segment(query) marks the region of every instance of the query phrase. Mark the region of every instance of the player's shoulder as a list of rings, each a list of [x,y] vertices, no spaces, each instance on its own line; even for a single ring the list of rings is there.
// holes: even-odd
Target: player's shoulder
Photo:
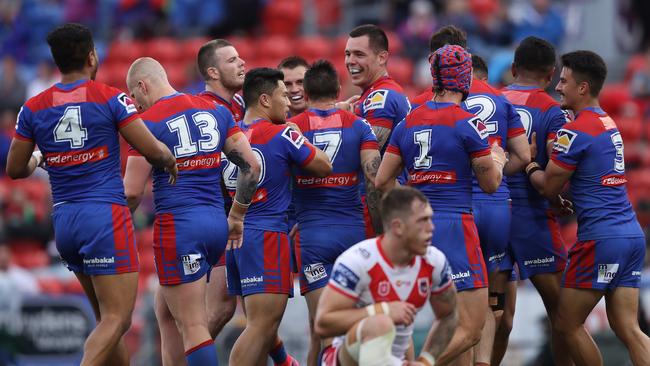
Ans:
[[[372,265],[377,262],[378,252],[377,245],[377,238],[371,238],[360,242],[350,247],[340,255],[338,261],[344,263],[353,264],[357,267],[366,267]]]
[[[500,91],[489,84],[483,80],[474,78],[471,85],[470,90],[470,94],[482,94],[484,95],[498,97],[502,95]]]
[[[579,113],[574,120],[565,124],[561,130],[570,131],[580,134],[585,134],[591,136],[597,136],[608,130],[615,129],[616,127],[614,120],[607,114],[599,114],[590,110],[584,110]]]
[[[420,106],[424,104],[433,98],[433,93],[430,89],[418,95],[412,100],[412,104]]]
[[[394,93],[404,95],[404,90],[400,84],[390,77],[387,77],[382,79],[376,84],[375,88],[377,89],[381,89],[388,90]]]
[[[422,257],[425,262],[435,267],[442,265],[447,261],[446,257],[443,252],[434,246],[429,246],[425,255]]]
[[[54,88],[53,86],[49,88],[30,98],[22,105],[26,108],[31,112],[36,112],[48,108],[52,106],[52,96]]]
[[[126,93],[112,86],[99,82],[92,80],[87,82],[87,86],[89,93],[89,97],[91,97],[93,102],[105,102],[109,100],[114,97],[117,97],[120,102],[122,102],[129,98]]]

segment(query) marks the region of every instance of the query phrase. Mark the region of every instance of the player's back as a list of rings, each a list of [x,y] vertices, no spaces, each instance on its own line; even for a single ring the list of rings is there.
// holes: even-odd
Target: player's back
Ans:
[[[379,237],[363,241],[351,247],[339,256],[334,266],[332,276],[328,285],[337,291],[357,301],[357,308],[381,302],[402,301],[410,303],[419,311],[427,302],[432,293],[440,293],[452,285],[451,271],[445,255],[439,250],[433,246],[428,246],[426,256],[415,256],[413,260],[407,267],[397,267],[391,262],[383,251],[381,242],[383,237]],[[401,360],[409,346],[414,324],[408,326],[400,325],[396,326],[396,337],[393,343],[392,352],[395,357]],[[338,343],[343,339],[337,338]]]
[[[298,132],[285,124],[274,124],[268,120],[258,119],[247,125],[241,121],[237,123],[249,140],[253,151],[261,166],[260,176],[258,186],[246,215],[244,225],[248,228],[280,232],[288,232],[288,228],[286,211],[291,199],[290,189],[291,173],[292,166],[306,166],[314,157],[316,152],[314,147]],[[232,195],[236,187],[237,168],[231,164],[224,171],[224,181]]]
[[[462,104],[463,109],[479,117],[487,128],[487,133],[489,134],[488,141],[490,145],[496,143],[507,151],[507,139],[522,135],[525,131],[518,115],[511,103],[507,101],[501,93],[482,80],[473,78],[468,98]],[[478,180],[474,176],[473,181],[473,199],[509,199],[509,192],[507,179],[503,177],[502,181],[496,192],[492,194],[488,194],[483,191],[478,184]]]
[[[199,205],[210,205],[223,209],[223,196],[218,188],[221,180],[221,152],[227,138],[238,130],[230,113],[226,108],[215,105],[195,96],[177,93],[160,99],[149,109],[140,116],[154,136],[165,144],[174,154],[177,160],[179,180],[173,185],[168,183],[168,174],[163,169],[153,168],[153,190],[156,209],[158,213],[180,208],[193,207]]]
[[[470,212],[472,196],[472,176],[471,159],[490,154],[490,150],[487,141],[487,129],[480,119],[452,103],[438,103],[430,101],[419,107],[406,117],[396,128],[387,151],[401,156],[405,167],[409,175],[409,185],[415,186],[427,196],[434,210],[444,209],[459,212]]]
[[[58,83],[27,101],[19,113],[15,137],[35,142],[45,157],[46,167],[50,177],[54,204],[83,201],[111,203],[125,205],[124,189],[120,174],[120,157],[118,129],[138,118],[136,108],[125,94],[114,88],[91,80],[81,80],[68,84]]]
[[[643,234],[628,198],[626,184],[623,141],[614,121],[601,108],[586,108],[577,115],[575,121],[566,124],[557,134],[551,159],[560,166],[573,171],[570,188],[578,219],[578,237],[581,241],[612,237],[629,237],[642,236]]]
[[[548,141],[554,140],[557,132],[567,121],[564,113],[557,102],[541,89],[533,86],[526,86],[510,85],[502,90],[505,97],[512,103],[520,117],[523,126],[530,142],[533,131],[536,135],[537,154],[532,159],[544,168],[549,160],[547,148]],[[530,204],[547,206],[547,202],[530,183],[525,173],[521,172],[507,178],[510,192],[510,197],[514,200],[527,200]]]
[[[353,225],[364,225],[363,216],[363,210],[360,199],[358,175],[361,170],[360,151],[364,149],[377,149],[376,139],[369,125],[354,114],[338,109],[322,110],[310,109],[290,120],[296,124],[311,143],[320,148],[327,154],[333,166],[332,174],[323,178],[314,177],[299,169],[296,169],[294,195],[297,215],[299,223],[323,223]]]

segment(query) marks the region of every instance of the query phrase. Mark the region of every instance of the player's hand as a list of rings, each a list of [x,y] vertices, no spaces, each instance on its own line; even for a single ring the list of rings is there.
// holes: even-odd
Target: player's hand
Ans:
[[[354,112],[354,107],[360,98],[360,95],[355,95],[344,101],[338,102],[335,105],[336,108],[345,110],[350,112]]]
[[[228,220],[228,224],[229,234],[227,243],[226,250],[235,249],[239,249],[242,245],[243,229],[243,220],[239,218],[235,218],[229,215]]]
[[[530,149],[531,159],[534,161],[537,154],[536,134],[536,132],[533,132],[531,136],[531,141],[529,145]]]
[[[491,155],[493,160],[500,166],[500,171],[504,167],[507,161],[507,158],[504,150],[499,145],[496,141],[491,146]]]
[[[388,303],[390,309],[390,313],[389,315],[393,321],[397,325],[405,325],[407,326],[413,323],[417,312],[415,306],[409,303],[400,301],[394,301]]]
[[[36,168],[44,166],[45,160],[41,151],[37,150],[32,153],[32,156],[35,160],[36,164]]]
[[[173,163],[175,164],[165,167],[164,169],[168,174],[169,172],[169,178],[168,180],[169,184],[173,185],[176,183],[178,172],[178,168],[176,162]]]
[[[286,124],[294,130],[303,135],[301,130],[300,129],[295,123],[287,121]]]
[[[556,216],[568,216],[574,213],[573,207],[573,203],[569,200],[563,198],[562,196],[558,195],[556,200],[551,201],[551,207],[553,211]]]
[[[296,223],[291,229],[289,233],[289,238],[290,236],[291,241],[294,241],[298,230],[298,224]]]

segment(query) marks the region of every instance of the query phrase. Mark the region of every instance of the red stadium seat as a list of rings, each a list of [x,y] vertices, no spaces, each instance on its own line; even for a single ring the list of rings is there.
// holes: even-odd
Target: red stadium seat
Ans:
[[[145,49],[141,41],[115,41],[110,44],[107,57],[105,63],[117,62],[130,63],[136,59],[140,57],[144,56]]]
[[[197,57],[200,47],[210,40],[209,38],[199,37],[187,39],[180,41],[179,46],[182,50],[181,60],[185,62],[190,62],[197,63]]]
[[[391,55],[397,55],[401,53],[403,49],[403,44],[401,40],[397,34],[393,32],[389,31],[385,31],[388,38],[389,44],[389,51]]]
[[[255,40],[249,37],[229,37],[228,39],[233,45],[236,49],[238,53],[240,58],[247,62],[248,62],[256,58],[257,54],[256,44]]]
[[[292,39],[284,36],[275,35],[275,36],[264,37],[259,39],[257,43],[257,47],[259,58],[270,59],[276,59],[280,60],[295,53],[296,51],[292,43]],[[277,63],[271,66],[272,67],[276,67]]]
[[[271,0],[263,10],[262,19],[266,33],[278,35],[293,36],[297,34],[302,21],[302,0]]]
[[[188,73],[188,65],[179,61],[178,63],[168,63],[163,65],[167,74],[168,79],[171,85],[177,90],[181,90],[185,87],[187,83]]]
[[[630,116],[626,117],[622,116],[614,117],[619,131],[626,145],[631,144],[636,142],[642,138],[643,134],[643,124],[641,116]]]
[[[413,65],[411,60],[405,58],[395,57],[391,57],[388,61],[387,69],[390,76],[399,84],[403,86],[411,85],[413,82]]]
[[[145,43],[145,55],[153,58],[163,64],[176,62],[182,59],[182,52],[179,51],[181,44],[172,38],[160,37],[162,38],[155,38]]]
[[[60,280],[55,278],[44,277],[37,280],[39,287],[42,292],[46,294],[55,295],[61,294],[64,292],[65,288],[64,284]]]
[[[40,268],[48,266],[50,261],[49,256],[43,247],[39,242],[29,241],[21,241],[10,243],[13,262],[19,266],[28,269]]]
[[[335,43],[324,37],[315,36],[311,37],[301,37],[296,46],[296,53],[307,60],[309,63],[319,59],[329,59],[332,52],[335,51],[333,47]]]
[[[117,88],[127,93],[126,78],[131,62],[123,62],[115,63],[109,63],[100,66],[97,76],[97,80],[104,83]]]
[[[624,78],[624,83],[629,83],[632,79],[635,73],[648,67],[648,57],[644,54],[638,54],[631,56],[627,63]]]
[[[85,293],[81,284],[76,278],[72,278],[65,282],[64,283],[64,289],[65,293],[72,294],[83,294]]]
[[[611,115],[618,115],[620,112],[620,107],[626,103],[632,100],[630,95],[628,85],[621,83],[614,84],[609,84],[604,86],[600,94],[600,104],[602,108],[606,112]]]

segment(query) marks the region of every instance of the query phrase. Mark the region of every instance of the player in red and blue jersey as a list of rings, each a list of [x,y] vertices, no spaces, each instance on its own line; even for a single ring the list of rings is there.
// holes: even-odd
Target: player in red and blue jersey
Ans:
[[[338,75],[333,65],[327,61],[322,60],[313,64],[304,75],[304,88],[310,102],[310,109],[289,120],[301,130],[307,140],[325,152],[333,166],[332,174],[324,178],[315,178],[298,169],[294,171],[294,195],[298,225],[295,241],[295,249],[302,293],[307,301],[310,319],[311,341],[307,364],[315,366],[321,347],[321,339],[314,333],[313,324],[319,297],[331,274],[332,267],[337,257],[351,246],[366,239],[363,211],[359,191],[359,172],[365,176],[369,198],[378,196],[373,183],[381,160],[375,136],[369,124],[353,114],[335,107],[340,90]]]
[[[409,102],[400,85],[388,75],[387,64],[389,57],[389,48],[388,39],[384,31],[376,25],[362,25],[350,31],[345,51],[345,64],[354,85],[360,87],[363,91],[359,100],[355,105],[353,111],[356,115],[366,120],[371,125],[376,136],[381,154],[384,153],[391,134],[395,126],[407,115],[411,108]],[[376,207],[369,208],[365,195],[365,184],[361,184],[362,199],[364,204],[364,217],[366,221],[367,236],[372,237],[381,231],[381,219],[377,217],[371,217],[371,212],[378,212]]]
[[[563,55],[561,59],[563,67],[556,90],[559,94],[562,107],[573,111],[576,118],[557,132],[552,156],[545,170],[544,195],[552,199],[561,192],[566,183],[570,181],[570,190],[578,218],[578,240],[570,249],[559,295],[557,315],[554,326],[565,341],[576,365],[602,365],[603,361],[597,346],[582,329],[586,318],[601,298],[605,297],[609,323],[618,338],[625,344],[634,365],[646,365],[650,359],[650,338],[640,330],[638,321],[639,287],[645,254],[645,237],[627,196],[623,141],[614,121],[599,107],[598,96],[606,77],[607,69],[602,57],[590,51],[575,51]]]
[[[281,60],[277,68],[284,73],[284,82],[288,92],[290,101],[288,118],[296,116],[306,110],[308,106],[308,102],[305,94],[304,83],[304,76],[309,66],[308,62],[300,56],[290,56]]]
[[[208,327],[206,307],[206,281],[212,267],[224,252],[228,235],[228,226],[221,192],[213,188],[221,183],[221,155],[223,151],[241,167],[238,196],[244,207],[235,203],[231,209],[245,211],[245,205],[250,202],[254,189],[240,189],[255,184],[259,176],[259,165],[246,138],[235,124],[229,111],[201,98],[176,92],[168,82],[165,70],[155,59],[141,58],[133,63],[127,76],[127,85],[138,106],[144,111],[142,118],[154,135],[174,151],[182,178],[177,185],[171,186],[160,169],[153,170],[153,186],[156,214],[154,224],[154,251],[157,272],[161,286],[156,296],[156,308],[166,307],[183,335],[182,341],[188,365],[217,365],[217,356]],[[152,167],[135,153],[128,159],[125,177],[125,188],[130,207],[133,211],[138,206]],[[165,364],[183,364],[182,359],[173,359],[183,350],[175,350],[176,344],[169,336],[169,328],[161,326],[162,351]]]
[[[448,45],[439,49],[433,54],[431,66],[435,95],[433,99],[411,113],[396,127],[378,173],[376,181],[377,188],[385,192],[395,184],[395,179],[405,167],[409,176],[409,184],[419,189],[426,195],[434,209],[433,221],[436,228],[432,242],[447,256],[453,271],[452,277],[459,291],[459,327],[448,347],[440,359],[441,364],[453,360],[478,342],[485,320],[488,307],[486,269],[472,213],[472,170],[482,189],[489,193],[495,192],[501,183],[505,154],[498,144],[488,145],[489,132],[479,117],[461,109],[460,103],[468,97],[471,80],[471,57],[462,47]]]
[[[247,109],[244,119],[239,124],[249,140],[262,169],[256,191],[244,222],[243,244],[233,246],[226,254],[228,288],[230,295],[242,295],[246,310],[247,324],[234,346],[229,359],[232,365],[252,365],[261,363],[278,342],[277,331],[287,302],[293,291],[286,211],[290,200],[289,185],[292,167],[298,166],[317,177],[326,177],[331,171],[332,167],[326,154],[312,145],[300,132],[285,124],[289,102],[282,72],[267,68],[252,69],[246,74],[243,91]],[[236,170],[225,169],[224,178],[230,190],[230,180],[237,175]],[[284,360],[278,360],[271,354],[277,364],[294,364],[294,360],[284,354]]]
[[[530,279],[542,298],[551,322],[555,320],[561,275],[564,270],[567,256],[566,249],[562,240],[556,216],[545,197],[540,194],[543,190],[543,174],[535,174],[534,187],[523,171],[508,178],[508,182],[512,204],[512,224],[510,234],[510,245],[521,279]],[[514,83],[502,90],[503,94],[513,103],[522,120],[531,143],[539,147],[532,163],[528,164],[527,171],[545,168],[552,149],[552,144],[557,132],[566,122],[566,117],[559,104],[543,90],[550,84],[555,68],[556,57],[554,48],[548,41],[535,37],[529,37],[521,41],[515,52],[512,68]],[[552,341],[555,365],[571,365],[572,361],[568,351],[558,335],[552,332]],[[492,359],[494,364],[499,364],[506,350],[508,330],[495,344],[495,350]],[[514,307],[507,311],[509,319],[513,319]],[[555,202],[561,206],[562,198],[557,196]],[[516,288],[507,290],[514,292]]]
[[[129,328],[137,291],[138,259],[131,215],[126,205],[120,173],[119,133],[152,164],[171,172],[171,180],[175,182],[176,170],[175,160],[167,147],[155,139],[141,121],[133,104],[125,94],[114,88],[94,81],[98,66],[98,59],[90,31],[84,25],[66,24],[51,31],[47,38],[54,60],[62,75],[60,82],[27,101],[20,112],[6,167],[8,176],[15,179],[27,177],[41,164],[48,171],[53,194],[53,216],[56,246],[67,267],[75,273],[94,309],[97,325],[86,341],[81,365],[129,365],[129,357],[121,337]],[[36,144],[40,152],[33,152]]]

